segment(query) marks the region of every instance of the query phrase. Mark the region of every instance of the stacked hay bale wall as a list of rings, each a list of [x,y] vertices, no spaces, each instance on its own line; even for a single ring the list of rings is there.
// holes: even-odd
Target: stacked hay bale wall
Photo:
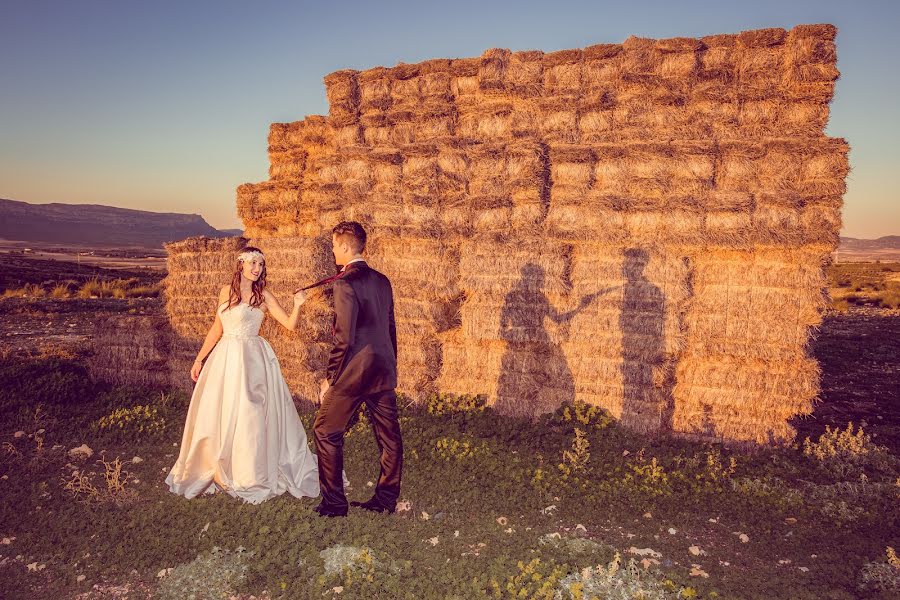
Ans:
[[[92,351],[88,363],[90,374],[95,380],[123,386],[135,385],[148,388],[167,389],[174,387],[170,363],[174,336],[167,318],[157,313],[144,315],[114,315],[103,320],[96,325],[92,339]]]
[[[401,389],[415,395],[433,390],[487,395],[499,410],[524,416],[552,410],[564,401],[581,400],[606,408],[633,429],[766,443],[792,438],[788,417],[809,413],[818,388],[818,368],[805,349],[823,307],[823,266],[838,240],[848,144],[823,135],[837,73],[833,26],[808,25],[692,39],[641,39],[550,53],[489,50],[480,57],[336,72],[325,78],[330,114],[271,126],[269,136],[270,180],[238,188],[238,210],[250,239],[268,253],[269,278],[286,302],[291,286],[330,273],[329,230],[340,219],[358,219],[370,231],[370,262],[394,281],[400,346]],[[215,289],[227,281],[219,261],[233,262],[234,248],[170,247],[169,313],[179,334],[199,336],[184,320],[195,305],[208,315]],[[268,331],[295,393],[310,398],[323,371],[328,342],[327,303],[317,300],[298,335]]]

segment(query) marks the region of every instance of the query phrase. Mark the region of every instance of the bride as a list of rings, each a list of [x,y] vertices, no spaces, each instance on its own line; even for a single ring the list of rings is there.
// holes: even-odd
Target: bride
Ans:
[[[257,334],[267,313],[288,330],[294,330],[299,319],[300,306],[306,301],[305,291],[293,295],[293,308],[289,316],[266,286],[265,257],[258,248],[248,247],[239,255],[231,284],[221,289],[215,319],[191,369],[191,377],[196,382],[186,420],[179,456],[166,479],[170,491],[191,499],[201,493],[221,490],[254,504],[287,492],[296,497],[314,497],[319,495],[317,459],[308,447],[306,435],[272,347]]]

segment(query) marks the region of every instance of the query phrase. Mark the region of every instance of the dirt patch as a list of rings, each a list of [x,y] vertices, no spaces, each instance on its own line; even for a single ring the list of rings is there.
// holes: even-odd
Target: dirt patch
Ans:
[[[162,311],[161,301],[154,299],[49,299],[0,298],[0,339],[8,352],[20,354],[31,354],[48,346],[57,346],[74,350],[81,350],[89,346],[97,323],[112,314],[152,314]]]
[[[900,310],[893,310],[852,307],[844,313],[831,313],[826,316],[812,348],[812,353],[819,362],[822,371],[820,400],[813,414],[793,423],[798,430],[798,438],[817,436],[824,431],[826,425],[842,427],[849,422],[864,423],[864,429],[875,436],[877,444],[889,446],[896,453],[900,448]]]

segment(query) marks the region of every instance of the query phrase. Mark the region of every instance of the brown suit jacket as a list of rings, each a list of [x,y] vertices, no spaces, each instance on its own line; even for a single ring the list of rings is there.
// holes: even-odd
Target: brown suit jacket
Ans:
[[[334,395],[353,397],[394,389],[397,384],[397,344],[392,287],[387,277],[370,267],[364,262],[354,262],[346,266],[346,274],[334,282],[334,343],[329,358],[327,376]]]

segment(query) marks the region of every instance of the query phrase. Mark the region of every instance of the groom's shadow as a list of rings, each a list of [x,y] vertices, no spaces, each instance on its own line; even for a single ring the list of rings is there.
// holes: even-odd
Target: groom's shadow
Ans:
[[[503,413],[527,416],[551,412],[563,403],[574,401],[575,387],[573,375],[561,347],[552,340],[544,324],[547,317],[558,325],[566,325],[597,298],[615,288],[608,288],[582,297],[577,307],[567,312],[559,312],[551,303],[544,292],[545,272],[541,266],[530,263],[522,267],[519,279],[513,289],[506,295],[500,317],[500,336],[507,344],[501,363],[495,408]]]
[[[645,277],[645,270],[649,260],[648,252],[639,248],[630,248],[624,252],[622,271],[625,282],[620,317],[620,328],[622,339],[622,358],[621,367],[623,394],[621,422],[630,429],[648,432],[671,428],[674,409],[672,390],[674,383],[674,365],[667,364],[665,353],[665,326],[666,300],[663,291]]]

